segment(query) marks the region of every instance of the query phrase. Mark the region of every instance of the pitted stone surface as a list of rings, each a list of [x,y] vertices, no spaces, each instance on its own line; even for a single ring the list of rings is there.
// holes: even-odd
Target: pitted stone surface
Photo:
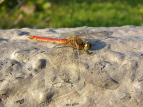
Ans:
[[[142,107],[143,105],[143,63],[143,27],[131,26],[123,26],[121,27],[101,27],[97,28],[93,27],[71,28],[45,29],[30,29],[28,28],[18,29],[0,30],[0,98],[0,105],[6,107],[74,107]],[[57,46],[53,43],[38,41],[27,38],[28,35],[34,35],[53,38],[63,38],[73,36],[81,36],[82,39],[89,40],[92,44],[92,48],[89,52],[85,52],[81,50],[74,50],[70,47],[62,46]]]

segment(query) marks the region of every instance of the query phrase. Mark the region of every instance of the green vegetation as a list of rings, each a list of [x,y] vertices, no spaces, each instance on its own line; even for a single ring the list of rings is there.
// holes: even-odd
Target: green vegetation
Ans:
[[[99,27],[103,26],[105,27],[114,26],[131,25],[142,26],[143,24],[143,0],[4,0],[0,5],[0,29],[19,28],[25,27],[36,28],[44,28],[71,27],[75,27],[86,26]]]

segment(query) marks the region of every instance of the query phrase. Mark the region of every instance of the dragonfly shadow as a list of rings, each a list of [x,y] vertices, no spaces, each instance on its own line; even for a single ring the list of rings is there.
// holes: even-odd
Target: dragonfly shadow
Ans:
[[[94,39],[90,40],[89,39],[90,43],[91,41],[92,47],[90,50],[92,51],[99,50],[105,47],[106,45],[106,43],[102,41],[101,41],[98,39],[92,40]]]
[[[6,39],[0,38],[0,42],[3,41],[9,42],[8,41],[8,39]]]
[[[48,32],[57,33],[55,30],[58,28],[51,28],[51,30],[50,28]]]
[[[31,33],[27,32],[21,32],[20,31],[19,36],[29,35]]]

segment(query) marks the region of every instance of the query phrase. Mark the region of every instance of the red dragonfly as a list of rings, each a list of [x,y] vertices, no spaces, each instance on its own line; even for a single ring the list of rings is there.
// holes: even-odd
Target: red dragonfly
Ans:
[[[33,39],[43,41],[47,41],[57,43],[68,45],[68,46],[79,49],[79,50],[83,50],[87,51],[87,50],[91,49],[91,43],[89,41],[85,41],[80,38],[76,36],[67,38],[68,39],[56,39],[43,37],[35,36],[27,36],[31,39]]]

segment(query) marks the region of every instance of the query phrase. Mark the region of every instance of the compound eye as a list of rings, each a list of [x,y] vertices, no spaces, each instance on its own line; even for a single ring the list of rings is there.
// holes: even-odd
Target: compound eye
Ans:
[[[91,43],[89,41],[85,41],[84,48],[84,50],[89,50],[91,47]]]
[[[88,47],[88,43],[86,42],[84,45],[84,47]]]

